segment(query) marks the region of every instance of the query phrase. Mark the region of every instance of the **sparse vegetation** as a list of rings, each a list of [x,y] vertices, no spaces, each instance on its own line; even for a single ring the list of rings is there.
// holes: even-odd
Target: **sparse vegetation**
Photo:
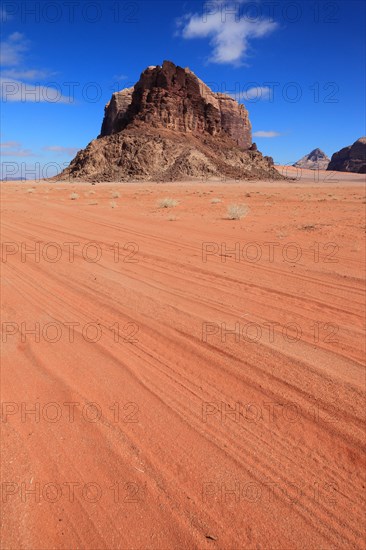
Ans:
[[[89,205],[98,205],[98,202],[96,201],[92,201],[87,204]]]
[[[177,217],[175,216],[169,216],[168,219],[168,221],[176,221],[177,219]]]
[[[221,203],[222,202],[221,199],[217,198],[212,198],[210,202],[213,204]]]
[[[311,231],[316,229],[316,226],[313,224],[306,224],[308,225],[303,225],[299,227],[300,230]]]
[[[79,197],[80,196],[76,193],[74,192],[70,194],[69,198],[72,200],[77,200]]]
[[[35,192],[35,188],[30,188],[25,192],[30,193],[34,193]]]
[[[246,216],[249,212],[249,208],[247,205],[243,204],[232,204],[228,206],[227,213],[227,219],[232,220],[238,220]]]
[[[111,195],[113,199],[121,198],[120,197],[120,193],[116,191],[117,192],[112,192],[112,195]]]
[[[116,208],[118,206],[116,201],[111,201],[110,204],[111,208]]]
[[[276,237],[280,239],[282,239],[288,236],[287,235],[287,234],[282,231],[278,231],[276,234]]]
[[[174,207],[178,205],[178,201],[174,199],[170,198],[163,198],[165,199],[160,199],[157,204],[158,207],[161,208],[169,208]]]

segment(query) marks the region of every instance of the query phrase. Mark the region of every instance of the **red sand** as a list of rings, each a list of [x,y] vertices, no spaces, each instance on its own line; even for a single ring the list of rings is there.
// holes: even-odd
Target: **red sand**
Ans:
[[[338,182],[311,182],[314,174],[308,172],[299,182],[136,184],[2,183],[2,239],[9,254],[3,256],[2,476],[3,488],[2,522],[3,549],[158,549],[179,548],[307,549],[364,548],[364,421],[365,373],[362,366],[364,330],[365,195],[362,176],[338,174]],[[245,219],[230,221],[225,218],[228,204],[243,203],[251,208]],[[171,209],[157,208],[157,201],[168,196],[180,202]],[[41,257],[21,254],[22,245],[33,249],[37,240]],[[68,198],[73,191],[80,195],[75,201]],[[101,255],[98,262],[91,261],[96,253]],[[38,328],[39,335],[25,332]],[[69,324],[74,323],[74,340]]]

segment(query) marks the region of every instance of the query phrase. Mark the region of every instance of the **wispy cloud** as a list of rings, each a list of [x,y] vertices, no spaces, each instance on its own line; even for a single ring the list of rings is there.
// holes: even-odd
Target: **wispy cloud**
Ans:
[[[21,143],[16,141],[8,141],[6,142],[1,142],[0,145],[1,150],[10,148],[19,147],[21,146]]]
[[[124,74],[118,74],[113,76],[113,79],[118,80],[124,80],[128,79],[128,76]]]
[[[8,141],[0,143],[0,155],[3,157],[26,157],[35,156],[35,154],[32,150],[28,149],[21,149],[21,143],[16,141]]]
[[[72,97],[64,96],[59,89],[48,86],[23,82],[22,81],[4,77],[0,77],[0,97],[3,102],[28,102],[41,103],[45,102],[50,103],[71,103],[75,100]]]
[[[23,148],[21,142],[15,141],[5,141],[0,143],[0,155],[5,157],[16,157],[45,156],[41,154],[37,154],[30,149]],[[68,156],[73,157],[80,149],[80,147],[67,147],[59,145],[51,145],[49,146],[44,146],[41,150],[56,154],[58,156]]]
[[[271,95],[271,89],[268,87],[253,87],[242,92],[234,94],[237,101],[241,100],[254,101],[262,100],[266,100],[270,99]]]
[[[52,74],[48,71],[32,69],[26,70],[13,69],[2,70],[2,74],[4,78],[5,77],[17,80],[16,79],[33,81],[38,79],[39,80],[43,80]]]
[[[252,19],[244,18],[240,17],[240,1],[232,1],[220,2],[216,1],[203,4],[203,13],[186,14],[177,21],[178,28],[178,32],[184,39],[204,38],[208,38],[213,49],[209,60],[214,63],[240,65],[248,54],[249,46],[249,41],[254,38],[258,38],[266,36],[277,28],[277,24],[273,21],[262,18]]]
[[[277,137],[281,135],[281,133],[274,131],[257,131],[253,133],[254,138],[255,137],[268,138],[272,138]]]
[[[6,151],[5,153],[1,152],[2,157],[3,156],[16,157],[27,157],[36,156],[34,152],[32,150],[28,149],[22,149],[24,150]]]
[[[25,38],[23,34],[18,32],[14,32],[5,40],[0,43],[0,65],[5,66],[11,66],[18,65],[22,62],[25,51],[27,51],[29,43]]]
[[[0,45],[0,63],[2,70],[2,75],[0,78],[0,97],[3,102],[70,103],[74,102],[73,98],[63,95],[61,91],[52,86],[42,85],[38,82],[43,80],[52,73],[43,70],[24,68],[24,57],[29,48],[29,42],[24,35],[18,32],[14,32],[5,39]]]
[[[43,150],[56,153],[60,155],[62,155],[75,156],[76,154],[80,149],[79,147],[67,147],[56,145],[50,145],[52,146],[47,146],[43,147]]]

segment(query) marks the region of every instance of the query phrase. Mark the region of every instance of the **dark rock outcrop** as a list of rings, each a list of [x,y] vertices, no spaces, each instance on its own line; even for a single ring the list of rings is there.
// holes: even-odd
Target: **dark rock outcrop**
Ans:
[[[100,135],[83,150],[79,152],[66,170],[61,174],[61,178],[75,178],[93,181],[121,181],[137,179],[156,180],[171,180],[213,176],[233,178],[262,178],[281,179],[281,175],[274,169],[272,158],[262,156],[252,143],[251,126],[246,108],[227,95],[213,92],[190,69],[177,66],[165,60],[162,66],[148,67],[141,75],[135,86],[113,94],[106,107]]]
[[[139,80],[134,87],[113,94],[111,101],[107,104],[100,137],[120,132],[126,128],[144,122],[156,128],[161,127],[175,131],[197,135],[226,136],[232,138],[240,148],[247,149],[251,144],[251,127],[247,111],[243,105],[239,104],[231,97],[224,94],[214,93],[190,70],[179,67],[168,61],[164,61],[163,66],[151,67],[147,68],[141,75]]]
[[[333,171],[339,171],[361,173],[366,173],[366,137],[362,137],[350,146],[348,146],[333,154],[327,169]]]
[[[326,170],[328,165],[330,161],[329,157],[321,150],[318,147],[292,165],[295,167],[306,169],[317,170]]]

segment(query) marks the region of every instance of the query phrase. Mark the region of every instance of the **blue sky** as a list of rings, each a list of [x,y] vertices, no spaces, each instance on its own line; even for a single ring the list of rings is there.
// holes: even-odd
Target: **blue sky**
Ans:
[[[262,153],[273,156],[276,163],[292,163],[318,146],[330,155],[365,134],[365,47],[365,4],[361,1],[221,1],[200,2],[168,1],[88,1],[4,1],[2,8],[1,81],[1,139],[2,163],[21,164],[22,175],[32,176],[31,170],[40,170],[40,175],[51,175],[57,166],[63,167],[99,133],[105,105],[114,91],[133,85],[147,66],[161,64],[165,58],[190,68],[214,90],[232,94],[247,106],[255,139]],[[6,164],[7,176],[13,170]]]

